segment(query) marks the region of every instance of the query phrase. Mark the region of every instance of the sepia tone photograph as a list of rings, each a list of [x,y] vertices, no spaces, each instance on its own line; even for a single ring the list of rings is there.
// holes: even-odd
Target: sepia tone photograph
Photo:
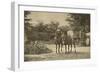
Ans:
[[[84,59],[90,59],[91,55],[90,42],[90,14],[86,13],[78,13],[60,12],[56,12],[38,11],[24,11],[24,62],[37,61],[43,61],[66,60]]]

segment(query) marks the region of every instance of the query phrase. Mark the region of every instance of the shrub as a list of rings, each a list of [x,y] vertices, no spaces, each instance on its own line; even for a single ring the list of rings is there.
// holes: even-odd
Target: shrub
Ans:
[[[25,49],[24,53],[27,54],[38,54],[49,53],[53,51],[48,48],[47,47],[43,42],[36,42],[33,44],[29,44],[25,45],[25,47],[24,51]]]

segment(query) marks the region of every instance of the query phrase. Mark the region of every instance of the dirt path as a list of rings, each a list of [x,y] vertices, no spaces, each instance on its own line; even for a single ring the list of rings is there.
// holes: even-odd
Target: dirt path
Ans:
[[[90,52],[90,47],[76,47],[76,51],[79,52]],[[56,50],[55,47],[56,49],[55,45],[51,44],[51,45],[46,44],[48,45],[46,46],[54,52],[56,52]],[[65,52],[65,47],[63,45],[63,49],[62,47],[63,52]],[[73,52],[75,51],[74,47],[73,50],[72,48]]]
[[[64,54],[64,50],[65,50],[63,46],[63,50],[61,54],[56,54],[56,52],[55,45],[50,44],[52,45],[48,45],[46,46],[54,52],[45,54],[33,55],[25,55],[24,57],[26,62],[27,61],[35,61],[48,60],[59,60],[72,59],[83,59],[90,58],[90,47],[76,47],[77,53],[78,54],[74,53],[74,49],[73,48],[73,52],[68,54]]]

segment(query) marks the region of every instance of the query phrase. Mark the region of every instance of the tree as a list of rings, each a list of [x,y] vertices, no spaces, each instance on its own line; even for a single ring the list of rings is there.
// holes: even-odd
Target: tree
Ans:
[[[30,37],[31,33],[31,31],[32,27],[30,23],[28,23],[32,20],[29,18],[28,19],[28,15],[32,12],[28,11],[24,11],[24,30],[25,42],[27,41],[31,41]]]
[[[90,32],[90,14],[77,14],[69,13],[70,17],[69,17],[65,20],[68,21],[71,26],[73,29],[74,30],[79,31],[80,30],[86,32]]]
[[[47,30],[49,39],[52,40],[54,39],[55,33],[58,28],[59,24],[59,22],[53,21],[51,21],[50,24],[48,24]]]
[[[85,34],[90,32],[90,14],[79,14],[75,13],[77,14],[73,13],[69,13],[69,17],[67,17],[66,21],[69,22],[69,23],[72,28],[74,32],[82,32],[80,33],[81,37],[80,36],[81,40],[81,44],[83,44],[84,46],[85,42],[85,38],[86,38]]]
[[[70,30],[70,27],[66,25],[64,26],[60,26],[59,28],[64,32]]]

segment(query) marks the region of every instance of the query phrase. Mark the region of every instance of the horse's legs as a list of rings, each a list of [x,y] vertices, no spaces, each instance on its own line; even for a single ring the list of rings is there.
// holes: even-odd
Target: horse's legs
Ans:
[[[75,41],[74,43],[74,48],[76,48]]]
[[[60,53],[60,44],[58,44],[58,53]]]
[[[70,44],[71,48],[70,52],[72,52],[72,43]]]
[[[67,45],[65,45],[65,55],[67,52]]]
[[[70,45],[68,43],[68,54],[69,52],[69,47]]]
[[[75,54],[76,52],[76,45],[74,44]]]
[[[76,45],[74,40],[73,46],[74,44],[75,54],[76,52]]]
[[[56,54],[57,52],[57,43],[56,45]]]
[[[61,44],[61,51],[62,53],[63,44]]]

